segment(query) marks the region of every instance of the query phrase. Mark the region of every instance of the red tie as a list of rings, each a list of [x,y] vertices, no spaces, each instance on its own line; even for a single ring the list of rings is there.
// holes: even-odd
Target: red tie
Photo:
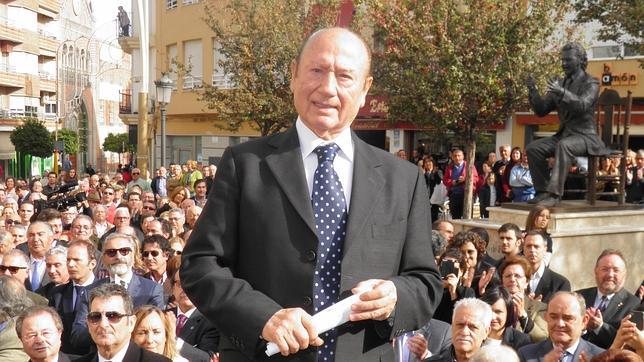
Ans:
[[[183,314],[180,314],[177,318],[176,332],[176,336],[178,337],[186,322],[188,318]]]

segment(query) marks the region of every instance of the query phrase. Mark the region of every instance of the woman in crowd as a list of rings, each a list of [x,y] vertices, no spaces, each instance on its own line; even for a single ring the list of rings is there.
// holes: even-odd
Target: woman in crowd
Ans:
[[[612,158],[606,157],[600,157],[600,166],[597,172],[597,176],[619,176],[619,170],[614,162]],[[618,182],[610,181],[598,181],[596,187],[596,192],[615,192],[618,186]],[[602,195],[598,198],[602,200],[612,201],[616,201],[616,197],[613,195]]]
[[[168,316],[156,306],[144,305],[136,309],[135,315],[136,320],[132,334],[132,340],[141,347],[149,351],[160,354],[171,359],[176,362],[181,361],[188,361],[179,355],[176,349],[175,336],[175,327]]]
[[[182,177],[182,185],[186,186],[189,190],[191,197],[194,193],[194,184],[196,180],[203,179],[203,174],[197,168],[197,162],[193,160],[186,161],[187,170]]]
[[[547,207],[536,204],[530,211],[527,217],[525,231],[526,233],[532,230],[536,230],[540,232],[543,236],[546,243],[546,255],[544,255],[544,262],[548,266],[552,253],[553,242],[551,236],[547,231],[550,219],[551,212]]]
[[[515,311],[514,303],[510,294],[504,286],[491,286],[480,299],[491,306],[494,316],[491,323],[491,329],[485,344],[501,344],[506,345],[516,350],[523,346],[532,343],[528,335],[517,330],[513,327],[518,321]]]
[[[64,183],[67,184],[74,181],[77,182],[79,181],[78,176],[75,169],[73,168],[69,170],[64,180]]]
[[[449,264],[453,265],[454,269],[448,272],[447,275],[442,275],[443,285],[444,289],[441,301],[435,312],[434,318],[451,324],[454,306],[457,301],[464,298],[472,298],[476,295],[471,288],[467,287],[462,284],[462,276],[467,269],[467,265],[464,254],[458,249],[452,248],[446,250],[440,258],[439,265],[442,272],[446,270],[445,265]]]
[[[449,247],[459,249],[464,256],[466,261],[466,270],[463,277],[463,285],[473,289],[477,297],[484,294],[486,287],[493,279],[495,271],[495,267],[484,262],[486,253],[486,244],[479,234],[471,231],[461,232],[455,235]]]
[[[443,178],[443,174],[441,170],[437,167],[432,157],[426,155],[423,160],[423,167],[424,175],[430,198],[433,193],[436,185],[440,184]],[[431,204],[431,215],[433,221],[438,220],[440,205],[435,205]]]
[[[481,188],[479,192],[479,199],[481,218],[489,218],[489,213],[487,209],[492,206],[500,206],[500,201],[499,196],[496,192],[496,175],[491,172],[487,174],[485,180],[485,184]]]
[[[511,296],[515,307],[515,312],[518,318],[519,324],[516,329],[528,334],[533,342],[539,342],[548,338],[548,330],[545,315],[547,308],[546,304],[530,298],[525,294],[528,286],[528,276],[533,275],[529,262],[523,257],[516,256],[506,257],[506,258],[499,268],[503,286],[507,289]]]
[[[533,198],[535,194],[535,189],[533,184],[528,161],[527,154],[523,154],[520,162],[513,167],[510,173],[509,183],[512,189],[513,198],[513,202],[526,202]]]
[[[6,197],[11,197],[15,199],[16,199],[16,188],[15,190],[16,185],[15,178],[11,177],[7,177],[5,181],[5,191]]]
[[[186,187],[176,187],[172,192],[170,196],[170,200],[169,204],[170,208],[174,208],[179,207],[184,200],[189,199],[190,196],[189,191]]]
[[[501,186],[503,193],[501,200],[503,202],[509,202],[513,200],[512,189],[510,183],[510,177],[512,169],[517,165],[521,163],[522,157],[521,147],[514,147],[511,152],[510,156],[510,160],[503,171],[501,182]]]

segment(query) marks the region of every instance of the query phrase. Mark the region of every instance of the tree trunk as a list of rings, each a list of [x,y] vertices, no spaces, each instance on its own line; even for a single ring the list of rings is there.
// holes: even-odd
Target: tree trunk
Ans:
[[[468,168],[466,175],[464,192],[463,211],[463,219],[472,219],[473,201],[473,193],[474,189],[473,178],[473,170],[476,168],[475,163],[476,141],[474,132],[467,132],[465,143],[466,143],[466,153],[465,157]]]

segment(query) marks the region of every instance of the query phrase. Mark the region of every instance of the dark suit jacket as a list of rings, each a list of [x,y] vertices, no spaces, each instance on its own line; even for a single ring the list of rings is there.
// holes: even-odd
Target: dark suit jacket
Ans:
[[[421,328],[421,332],[428,342],[428,346],[427,349],[433,354],[437,354],[451,345],[451,325],[442,321],[433,318],[431,321]]]
[[[450,344],[449,346],[445,348],[437,354],[429,357],[422,361],[425,362],[451,362],[455,361],[455,357],[456,357],[454,349],[452,345]]]
[[[556,292],[561,291],[571,291],[571,286],[569,280],[563,276],[553,271],[549,267],[545,267],[544,272],[535,290],[536,291],[529,291],[535,293],[535,295],[542,295],[542,300],[544,303],[548,303],[550,299]]]
[[[196,227],[184,251],[181,269],[183,287],[200,311],[217,326],[223,336],[219,347],[221,359],[228,361],[246,361],[263,352],[259,337],[265,324],[274,313],[283,308],[300,307],[312,314],[313,276],[318,245],[315,223],[296,128],[291,128],[287,132],[251,141],[228,148],[220,161],[213,191]],[[442,287],[430,246],[430,224],[429,199],[424,179],[417,167],[388,153],[368,145],[352,134],[355,147],[352,191],[342,263],[341,291],[347,293],[360,281],[376,278],[392,280],[399,296],[392,319],[384,322],[366,321],[351,323],[339,328],[335,355],[338,361],[376,361],[384,353],[392,353],[391,339],[407,331],[416,329],[427,322],[441,297]],[[296,354],[296,360],[315,361],[317,357],[314,347]]]
[[[49,300],[49,306],[53,307],[60,314],[63,324],[63,330],[61,340],[61,351],[67,353],[71,353],[79,355],[83,355],[89,353],[89,345],[74,348],[71,343],[71,333],[76,314],[73,304],[73,284],[71,281],[67,283],[53,288]],[[83,297],[82,295],[77,298],[79,302]]]
[[[583,338],[596,345],[603,348],[608,348],[613,342],[622,319],[633,310],[637,308],[641,301],[623,288],[612,297],[602,316],[604,322],[597,333],[589,330],[583,337]],[[589,288],[577,291],[584,298],[587,308],[594,305],[597,294],[597,288]]]
[[[503,334],[502,339],[502,344],[510,347],[514,349],[515,351],[522,347],[531,343],[532,342],[529,335],[525,333],[519,331],[512,327],[506,327]]]
[[[131,341],[130,342],[125,355],[123,359],[124,362],[172,362],[169,358],[146,350],[140,347],[136,344]],[[73,360],[79,362],[98,362],[98,355],[96,351]]]
[[[541,342],[527,345],[518,350],[518,354],[521,362],[541,362],[544,356],[553,349],[553,343],[548,339]],[[604,351],[605,350],[593,344],[581,339],[579,344],[573,356],[573,362],[577,362],[582,351],[585,352],[586,357],[589,361],[594,356]]]
[[[197,362],[200,361],[207,362],[211,359],[211,355],[218,351],[220,336],[218,331],[208,320],[204,315],[196,309],[185,324],[183,328],[177,337],[182,339],[184,343],[179,353],[183,357],[191,361]]]
[[[87,327],[87,315],[89,311],[89,295],[91,290],[103,284],[111,282],[109,278],[104,278],[94,282],[93,284],[87,287],[86,293],[84,293],[78,303],[70,338],[73,348],[84,348],[92,343]],[[163,295],[163,291],[161,285],[133,273],[132,278],[127,288],[128,292],[132,298],[133,302],[134,308],[144,305],[154,305],[164,310]]]

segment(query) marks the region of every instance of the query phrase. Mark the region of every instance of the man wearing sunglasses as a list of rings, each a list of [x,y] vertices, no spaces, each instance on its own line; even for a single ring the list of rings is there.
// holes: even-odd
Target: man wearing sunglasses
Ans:
[[[99,280],[89,287],[89,291],[99,286],[106,284],[117,284],[123,286],[131,296],[135,307],[143,305],[153,305],[163,309],[164,307],[162,286],[153,281],[137,275],[133,272],[134,260],[135,241],[133,237],[129,235],[118,233],[113,233],[106,237],[103,247],[103,253],[102,260],[103,266],[107,269],[109,276]],[[72,343],[75,347],[81,347],[90,343],[86,322],[88,308],[89,302],[86,297],[82,297],[78,308],[71,337]]]
[[[126,192],[129,194],[132,189],[133,186],[136,185],[140,186],[142,191],[152,191],[150,184],[150,182],[142,178],[141,177],[141,170],[138,168],[134,168],[132,171],[131,176],[132,174],[132,179],[127,185]]]
[[[143,276],[145,277],[161,285],[162,285],[164,293],[164,301],[168,300],[171,294],[171,287],[166,272],[168,258],[171,256],[169,252],[170,248],[168,240],[162,236],[158,235],[155,235],[144,238],[143,243],[142,260],[149,271]]]
[[[107,214],[106,218],[109,223],[113,224],[114,220],[114,215],[117,205],[114,203],[115,191],[111,186],[107,186],[103,191],[101,201],[103,205],[107,208]]]
[[[21,251],[17,249],[12,249],[4,254],[0,263],[0,274],[13,278],[19,282],[23,287],[28,283],[29,271],[29,258]],[[25,288],[26,295],[34,304],[43,305],[47,305],[48,303],[47,299],[37,294],[30,291]]]
[[[89,299],[89,311],[86,326],[89,330],[92,341],[96,344],[97,350],[78,359],[75,361],[127,361],[154,362],[159,361],[166,362],[171,360],[161,355],[146,350],[131,341],[131,336],[136,320],[133,302],[127,290],[121,286],[109,283],[100,286],[92,290]]]

